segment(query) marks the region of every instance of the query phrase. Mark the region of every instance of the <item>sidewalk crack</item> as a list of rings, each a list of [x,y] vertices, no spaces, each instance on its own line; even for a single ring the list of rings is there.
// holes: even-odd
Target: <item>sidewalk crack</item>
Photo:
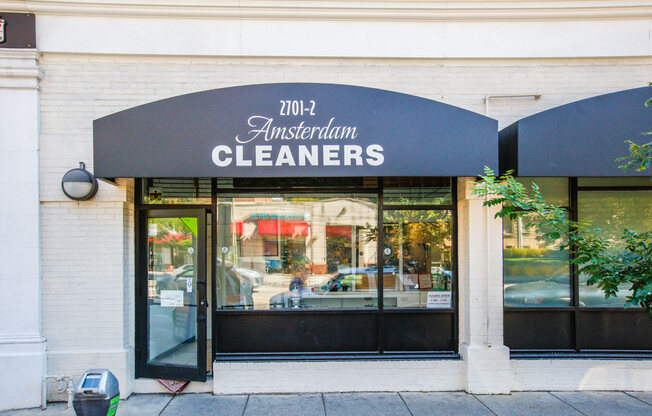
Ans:
[[[177,395],[172,395],[169,399],[168,401],[163,408],[159,413],[158,416],[162,415],[167,407],[168,407],[171,402],[176,396]]]
[[[652,403],[650,403],[644,400],[632,395],[625,391],[622,391],[622,393],[626,394],[626,395],[644,403],[650,406],[652,406]]]
[[[475,395],[472,394],[472,398],[473,397],[483,405],[489,412],[495,416],[498,416],[492,409]]]
[[[244,416],[246,411],[247,406],[251,395],[249,394],[248,393],[242,413],[242,415],[240,416]]]
[[[561,401],[563,403],[569,406],[581,414],[585,416],[589,416],[566,401],[560,398],[551,392],[549,390],[548,394],[549,394]]]
[[[397,392],[398,396],[400,397],[406,408],[411,416],[415,416],[414,415],[409,407],[400,392]]]

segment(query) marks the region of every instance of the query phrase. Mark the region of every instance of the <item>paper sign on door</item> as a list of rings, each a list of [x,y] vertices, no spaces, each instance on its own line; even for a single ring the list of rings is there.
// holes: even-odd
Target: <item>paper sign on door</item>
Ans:
[[[184,307],[184,292],[181,290],[161,290],[160,295],[161,307]]]

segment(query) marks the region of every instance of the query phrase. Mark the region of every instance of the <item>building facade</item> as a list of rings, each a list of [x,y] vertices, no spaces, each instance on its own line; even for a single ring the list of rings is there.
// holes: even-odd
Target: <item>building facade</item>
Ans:
[[[581,219],[590,218],[616,235],[624,223],[643,232],[652,222],[649,179],[588,158],[585,171],[558,153],[562,147],[552,137],[526,135],[529,116],[580,100],[645,86],[650,82],[652,6],[648,1],[372,2],[186,2],[0,1],[4,40],[0,45],[1,226],[7,237],[0,242],[0,372],[16,376],[3,379],[1,409],[39,406],[41,380],[48,375],[80,376],[88,368],[107,367],[119,378],[122,394],[163,391],[153,378],[194,379],[186,391],[211,391],[217,394],[332,391],[455,391],[490,393],[530,390],[652,390],[650,322],[641,312],[607,304],[573,272],[566,253],[544,244],[527,220],[503,223],[471,191],[485,164],[497,170],[516,162],[519,175],[543,186],[544,193]],[[94,199],[76,203],[63,194],[60,178],[81,161],[102,180]],[[499,141],[518,140],[519,161],[499,164]],[[577,139],[577,147],[563,152],[578,155],[603,145]],[[642,141],[628,133],[614,139],[626,154],[625,138]],[[536,170],[534,161],[564,161]],[[509,139],[513,122],[520,126],[517,139]],[[579,126],[585,111],[572,110]],[[296,144],[299,133],[315,140]],[[50,400],[64,399],[50,390]]]

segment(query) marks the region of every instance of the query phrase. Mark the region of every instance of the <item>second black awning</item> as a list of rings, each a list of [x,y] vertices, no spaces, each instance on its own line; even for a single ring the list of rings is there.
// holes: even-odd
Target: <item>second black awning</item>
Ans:
[[[643,87],[594,97],[564,105],[524,118],[499,132],[500,148],[499,154],[501,174],[511,169],[519,176],[640,176],[649,175],[649,172],[622,171],[615,159],[628,154],[628,146],[624,140],[631,140],[639,144],[648,142],[652,136],[646,136],[645,132],[652,132],[652,105],[649,109],[644,104],[648,98],[652,97],[652,87]]]

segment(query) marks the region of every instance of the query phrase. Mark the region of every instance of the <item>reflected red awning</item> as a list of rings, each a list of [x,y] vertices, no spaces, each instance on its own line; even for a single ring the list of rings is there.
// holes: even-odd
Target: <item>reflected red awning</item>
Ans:
[[[296,235],[307,236],[308,232],[309,224],[304,221],[296,220],[258,220],[258,226],[257,231],[259,235],[270,236],[282,235],[285,236],[292,236]]]
[[[351,238],[351,225],[326,225],[326,235],[330,237],[342,237]]]

